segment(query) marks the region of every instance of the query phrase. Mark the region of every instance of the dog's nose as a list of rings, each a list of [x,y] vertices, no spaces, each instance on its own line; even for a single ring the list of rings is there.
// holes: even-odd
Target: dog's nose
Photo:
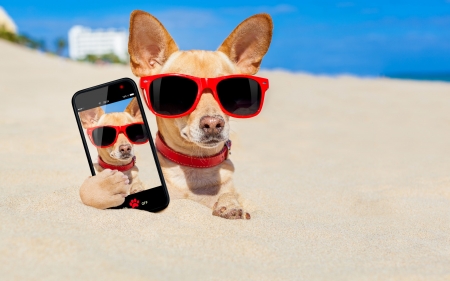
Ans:
[[[122,154],[126,153],[130,153],[131,151],[131,145],[127,144],[123,145],[121,145],[119,146],[119,150]]]
[[[214,135],[218,134],[222,131],[225,124],[225,122],[222,117],[203,116],[200,120],[200,129],[202,129],[206,135]]]

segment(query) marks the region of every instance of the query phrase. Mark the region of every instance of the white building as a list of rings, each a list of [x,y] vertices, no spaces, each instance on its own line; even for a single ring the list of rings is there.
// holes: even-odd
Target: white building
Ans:
[[[116,54],[121,60],[126,61],[128,60],[128,54],[127,50],[128,44],[128,34],[125,30],[109,29],[101,29],[93,30],[89,28],[77,25],[72,27],[69,31],[68,36],[69,57],[72,59],[84,59],[88,54],[97,55],[112,53]]]
[[[17,27],[13,20],[12,19],[3,8],[3,7],[0,6],[0,28],[2,27],[6,29],[8,31],[13,33],[17,33]]]

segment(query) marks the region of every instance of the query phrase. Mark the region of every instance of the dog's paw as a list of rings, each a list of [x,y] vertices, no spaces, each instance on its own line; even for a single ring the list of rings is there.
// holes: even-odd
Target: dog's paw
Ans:
[[[131,186],[130,194],[133,194],[144,190],[145,189],[143,183],[139,181],[140,182],[133,183]]]
[[[214,204],[212,215],[228,219],[251,219],[250,213],[246,212],[237,199],[235,194],[224,194],[219,197],[218,201]]]
[[[80,189],[80,197],[83,203],[89,206],[101,209],[104,209],[121,205],[124,201],[126,196],[130,194],[129,178],[121,172],[114,170],[106,169],[96,175],[85,180]]]

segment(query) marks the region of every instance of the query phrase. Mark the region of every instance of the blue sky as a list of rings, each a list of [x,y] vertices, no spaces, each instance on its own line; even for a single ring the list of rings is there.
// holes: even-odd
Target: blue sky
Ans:
[[[357,1],[346,0],[338,1],[325,0],[285,1],[198,1],[112,1],[33,1],[24,0],[0,3],[16,22],[20,31],[38,39],[45,39],[48,48],[53,49],[55,39],[59,36],[67,36],[68,29],[75,24],[80,24],[95,28],[115,27],[120,28],[128,28],[129,14],[133,9],[141,9],[153,14],[165,25],[181,49],[216,49],[231,31],[245,18],[259,12],[267,12],[272,15],[274,22],[274,35],[271,47],[262,64],[262,68],[269,69],[281,68],[293,71],[311,72],[317,74],[333,74],[348,73],[365,76],[407,72],[450,72],[450,0],[408,1],[401,0]]]
[[[130,103],[132,99],[127,99],[125,100],[124,100],[108,104],[104,106],[101,106],[105,113],[119,112],[123,112],[129,104]]]

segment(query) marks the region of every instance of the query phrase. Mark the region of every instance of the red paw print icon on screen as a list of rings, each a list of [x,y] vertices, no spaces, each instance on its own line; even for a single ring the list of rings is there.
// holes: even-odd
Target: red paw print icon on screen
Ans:
[[[135,208],[139,206],[139,200],[136,199],[132,199],[129,204],[131,207],[131,208]]]

